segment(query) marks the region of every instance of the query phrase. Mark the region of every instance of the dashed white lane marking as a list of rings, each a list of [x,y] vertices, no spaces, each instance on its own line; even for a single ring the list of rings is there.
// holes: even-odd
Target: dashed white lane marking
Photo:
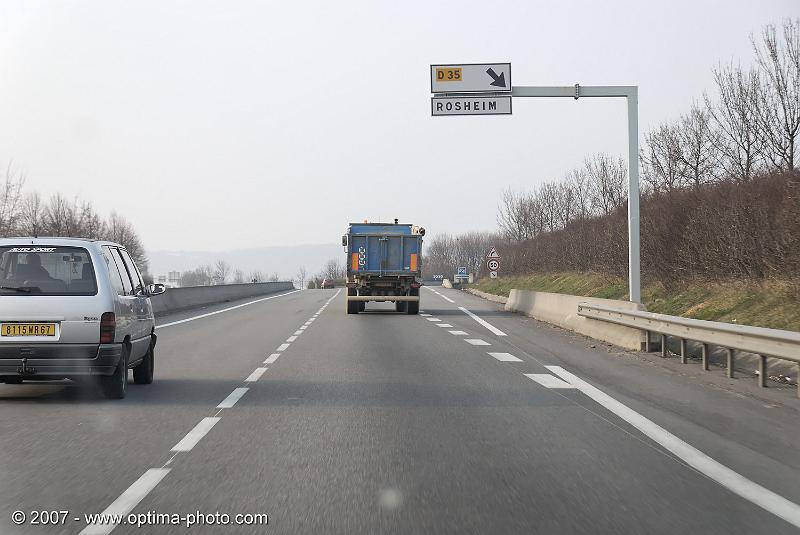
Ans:
[[[123,516],[129,514],[158,484],[171,470],[168,468],[153,468],[148,470],[127,489],[101,513],[101,515],[112,516]],[[107,535],[118,525],[114,524],[107,524],[105,525],[97,524],[88,526],[81,531],[79,535]]]
[[[471,317],[480,324],[485,327],[493,333],[498,336],[508,336],[504,332],[490,324],[467,309],[463,307],[457,307],[462,311]]]
[[[455,303],[455,301],[437,291],[431,288],[427,287],[429,290],[441,297],[447,301],[451,303]]]
[[[279,352],[285,351],[289,346],[291,344],[285,343],[283,344],[282,344],[276,348],[276,351]]]
[[[304,331],[307,327],[308,326],[304,324],[304,325],[300,327],[298,332],[300,332]]]
[[[263,362],[266,364],[271,364],[275,362],[280,356],[280,353],[273,353]]]
[[[438,327],[447,328],[452,328],[453,326],[453,325],[445,323],[440,323],[436,324]]]
[[[433,322],[441,322],[442,320],[438,318],[431,317],[427,317],[426,320]]]
[[[216,408],[221,409],[225,409],[232,408],[244,395],[249,389],[245,387],[240,387],[233,390]]]
[[[429,314],[421,313],[419,315],[423,317],[430,317],[433,315]]]
[[[245,380],[245,382],[254,382],[258,381],[263,374],[268,370],[264,367],[259,367],[254,370]]]
[[[294,336],[298,336],[303,334],[303,330],[298,330],[294,332]]]
[[[468,333],[462,330],[450,330],[449,333],[454,335],[461,336],[467,335]]]
[[[295,290],[282,294],[263,298],[238,305],[211,312],[188,318],[155,326],[155,329],[164,328],[192,321],[226,312],[272,299],[292,294],[302,290]]]
[[[170,450],[173,452],[190,452],[194,447],[217,423],[222,418],[218,417],[205,417]]]
[[[509,353],[499,352],[489,352],[488,354],[494,358],[500,361],[507,362],[522,362],[522,360],[515,356]]]
[[[574,389],[575,386],[552,375],[548,374],[523,374],[527,377],[547,388],[556,389]]]
[[[763,487],[725,466],[635,411],[559,366],[544,366],[549,370],[574,386],[583,393],[628,423],[697,470],[731,491],[783,519],[795,526],[800,528],[800,505],[793,502]]]
[[[298,337],[293,335],[288,338],[287,338],[286,342],[289,343],[291,343],[297,340]]]
[[[490,343],[485,341],[481,339],[463,339],[467,342],[473,345],[480,346],[487,346],[491,345]]]

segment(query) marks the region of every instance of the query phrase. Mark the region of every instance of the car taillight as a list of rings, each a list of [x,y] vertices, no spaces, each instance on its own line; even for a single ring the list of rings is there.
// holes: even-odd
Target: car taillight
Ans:
[[[115,336],[116,321],[114,312],[106,312],[101,315],[100,330],[100,343],[113,343]]]

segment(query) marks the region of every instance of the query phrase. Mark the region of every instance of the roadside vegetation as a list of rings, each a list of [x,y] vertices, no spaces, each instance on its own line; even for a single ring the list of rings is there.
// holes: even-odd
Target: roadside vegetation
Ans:
[[[665,285],[661,283],[648,283],[642,289],[642,300],[648,311],[697,319],[726,322],[778,329],[800,331],[800,283],[773,280],[758,282],[744,280],[718,282],[697,280],[677,285]],[[625,278],[593,273],[556,273],[482,279],[469,287],[497,295],[508,296],[512,288],[611,299],[627,299],[627,282]]]

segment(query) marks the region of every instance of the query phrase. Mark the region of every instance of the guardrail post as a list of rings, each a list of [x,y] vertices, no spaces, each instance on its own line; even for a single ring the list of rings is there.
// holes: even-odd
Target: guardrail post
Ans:
[[[667,354],[667,339],[666,335],[662,334],[661,335],[661,356],[666,358]]]
[[[730,348],[727,348],[727,375],[730,379],[734,377],[734,350]]]
[[[709,371],[709,344],[703,342],[702,347],[702,367],[704,371]]]
[[[681,337],[680,342],[680,349],[681,363],[686,365],[687,361],[687,340]]]
[[[766,388],[767,386],[768,372],[767,357],[763,355],[759,355],[759,377],[758,381],[759,383],[759,387]]]
[[[645,342],[645,352],[650,352],[651,348],[651,331],[647,330],[645,332],[646,341]]]

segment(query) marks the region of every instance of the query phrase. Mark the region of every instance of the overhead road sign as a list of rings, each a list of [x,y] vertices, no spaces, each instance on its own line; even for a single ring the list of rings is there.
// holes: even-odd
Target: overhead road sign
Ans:
[[[512,111],[511,95],[500,95],[486,96],[482,95],[468,96],[448,96],[434,96],[431,100],[431,110],[432,116],[480,115],[510,115]]]
[[[449,64],[431,65],[431,93],[461,93],[484,92],[508,92],[512,91],[511,80],[511,63],[488,63],[484,64]]]

